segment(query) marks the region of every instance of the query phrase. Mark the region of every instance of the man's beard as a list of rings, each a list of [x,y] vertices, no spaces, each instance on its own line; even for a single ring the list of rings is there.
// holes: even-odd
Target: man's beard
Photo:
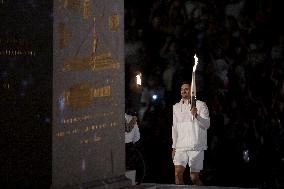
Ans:
[[[181,95],[183,99],[190,99],[190,96],[186,95]]]

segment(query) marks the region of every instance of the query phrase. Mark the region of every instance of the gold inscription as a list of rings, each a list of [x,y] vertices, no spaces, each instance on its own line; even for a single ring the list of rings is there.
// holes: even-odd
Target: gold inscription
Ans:
[[[64,136],[77,134],[82,133],[86,133],[93,132],[100,129],[113,128],[117,127],[118,125],[119,127],[119,124],[115,122],[110,122],[112,123],[106,123],[94,125],[85,126],[85,127],[71,129],[63,131],[60,131],[56,133],[56,136],[59,137]]]
[[[35,49],[34,51],[31,46],[31,43],[32,42],[21,39],[11,38],[0,38],[0,56],[12,56],[10,57],[19,56],[28,56],[32,57],[36,55]]]
[[[106,53],[99,55],[93,57],[95,58],[80,58],[68,60],[65,60],[64,64],[63,71],[71,71],[75,70],[79,71],[86,70],[91,70],[95,71],[107,69],[118,69],[120,68],[120,64],[115,60],[112,57],[111,53],[109,52],[110,53]]]
[[[89,58],[76,58],[78,59],[73,59],[64,61],[64,66],[63,71],[79,70],[80,71],[84,70],[91,69],[92,65],[92,60]]]
[[[90,106],[92,102],[92,89],[89,85],[85,84],[78,84],[80,85],[76,85],[70,88],[69,91],[65,92],[65,103],[66,105],[76,109]]]
[[[119,69],[120,65],[118,62],[113,59],[111,53],[109,52],[110,53],[106,53],[99,55],[95,56],[92,63],[93,67],[92,68],[93,70],[110,69]]]
[[[109,16],[108,23],[110,32],[111,31],[117,31],[119,26],[119,16],[118,14],[114,14],[114,15]]]
[[[111,87],[109,86],[105,86],[105,87],[93,89],[93,97],[106,97],[111,96]]]
[[[111,123],[107,123],[92,125],[90,125],[83,127],[71,129],[68,129],[64,131],[59,131],[55,134],[56,136],[57,137],[62,139],[63,138],[69,136],[80,134],[84,133],[85,134],[91,133],[90,134],[102,129],[113,128],[115,128],[119,126],[120,125],[116,122],[109,122]]]
[[[73,117],[64,118],[63,123],[64,124],[71,124],[80,122],[90,120],[97,118],[102,117],[110,116],[114,114],[114,112],[106,112],[104,113],[100,113],[92,115],[85,115],[81,116]]]
[[[71,36],[71,33],[68,31],[66,26],[65,23],[60,23],[58,27],[59,37],[59,47],[60,49],[65,48],[65,47],[69,40]]]
[[[34,51],[24,50],[11,50],[5,49],[7,50],[0,50],[0,56],[35,56],[35,52]]]
[[[80,108],[84,108],[88,107],[93,103],[94,99],[94,97],[107,97],[111,96],[111,88],[110,86],[106,86],[101,88],[93,88],[88,84],[79,84],[70,88],[69,91],[66,91],[64,97],[65,104],[70,107],[76,109]]]
[[[96,27],[96,21],[95,16],[93,22],[94,20],[93,38],[93,46],[92,57],[95,57],[96,53],[97,44],[97,40]]]
[[[95,137],[91,137],[85,138],[81,140],[80,141],[81,144],[88,144],[101,141],[102,139],[102,137],[94,136]]]
[[[77,71],[90,70],[94,71],[106,69],[118,69],[120,68],[120,64],[113,58],[111,53],[109,52],[97,55],[96,50],[97,50],[98,42],[98,38],[96,30],[96,19],[94,16],[93,41],[93,46],[92,53],[91,57],[75,58],[67,60],[64,61],[63,71],[71,71],[75,70]],[[61,34],[60,43],[62,47],[65,46],[66,42],[70,35],[63,31],[67,31],[64,25],[60,27]],[[109,17],[109,23],[111,23],[111,28],[115,30],[114,28],[118,27],[119,23],[119,19],[118,15],[114,15]]]
[[[88,19],[90,15],[90,0],[84,0],[83,3],[83,17],[84,19]]]
[[[80,5],[80,0],[64,0],[64,8],[67,9],[72,9],[73,10],[79,7]]]

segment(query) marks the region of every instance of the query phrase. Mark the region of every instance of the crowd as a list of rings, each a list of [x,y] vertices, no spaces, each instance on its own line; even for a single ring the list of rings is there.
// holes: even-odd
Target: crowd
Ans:
[[[268,0],[257,1],[239,0],[220,1],[216,0],[169,0],[137,1],[125,0],[125,58],[126,80],[126,100],[129,105],[131,113],[137,115],[141,134],[141,138],[136,147],[143,153],[146,169],[143,182],[174,183],[173,167],[171,159],[171,145],[172,105],[180,99],[180,82],[185,79],[190,80],[194,61],[193,55],[197,54],[199,61],[196,73],[197,98],[206,102],[210,110],[211,126],[208,132],[208,142],[209,148],[206,152],[203,179],[205,185],[244,186],[279,188],[283,185],[284,176],[281,170],[284,166],[284,72],[284,25],[280,23],[283,16],[281,8],[276,1]],[[143,82],[141,90],[134,90],[133,85],[136,71],[142,72]]]

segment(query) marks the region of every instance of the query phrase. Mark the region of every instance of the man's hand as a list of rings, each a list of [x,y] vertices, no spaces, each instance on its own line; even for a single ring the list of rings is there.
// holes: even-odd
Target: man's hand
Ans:
[[[174,147],[172,150],[172,159],[174,159],[176,149]]]
[[[196,107],[192,107],[191,109],[191,113],[196,119],[197,113],[197,108]]]
[[[128,124],[132,127],[134,127],[134,125],[135,125],[137,121],[137,117],[135,116],[133,116],[131,120]]]

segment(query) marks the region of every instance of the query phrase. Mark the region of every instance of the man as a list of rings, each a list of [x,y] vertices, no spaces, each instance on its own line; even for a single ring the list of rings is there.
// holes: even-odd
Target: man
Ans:
[[[135,116],[129,115],[125,113],[126,124],[125,127],[125,143],[131,143],[133,144],[137,142],[140,138],[140,134],[139,129],[137,123],[137,117]]]
[[[173,115],[172,138],[173,142],[172,147],[172,154],[173,162],[175,166],[175,184],[184,184],[183,179],[183,175],[186,165],[188,164],[190,168],[190,174],[191,180],[194,185],[203,185],[199,177],[200,172],[203,168],[204,150],[208,149],[207,148],[207,130],[210,125],[210,120],[209,113],[207,105],[203,102],[198,100],[196,102],[196,107],[191,105],[191,94],[190,96],[191,87],[189,82],[184,82],[181,86],[181,101],[173,106]]]
[[[126,154],[126,169],[135,169],[135,159],[134,154],[135,156],[134,149],[134,143],[136,143],[140,138],[140,134],[139,129],[137,123],[137,117],[125,113],[125,136]]]

